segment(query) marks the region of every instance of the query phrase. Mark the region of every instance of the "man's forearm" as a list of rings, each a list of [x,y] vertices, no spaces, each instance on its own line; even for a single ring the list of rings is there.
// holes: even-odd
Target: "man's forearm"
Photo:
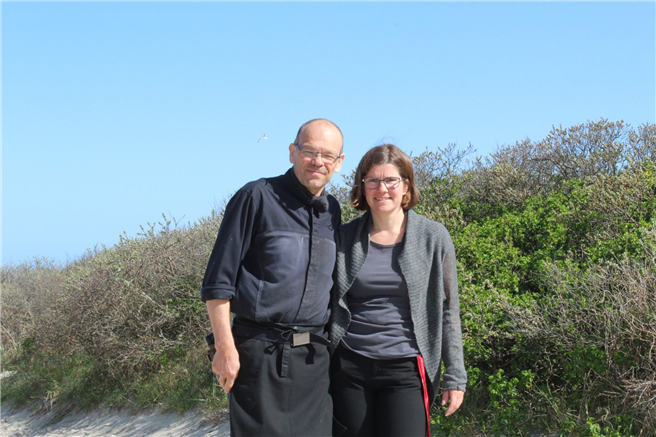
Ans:
[[[234,348],[234,341],[231,330],[230,309],[230,300],[216,299],[214,300],[208,300],[206,304],[215,340],[215,347],[219,348],[219,345],[225,346],[230,345]]]
[[[212,367],[213,372],[219,375],[219,383],[224,389],[226,393],[230,391],[237,376],[240,366],[238,353],[236,349],[231,329],[230,310],[230,300],[217,299],[215,300],[208,300],[206,303],[215,340],[216,353],[213,360]]]

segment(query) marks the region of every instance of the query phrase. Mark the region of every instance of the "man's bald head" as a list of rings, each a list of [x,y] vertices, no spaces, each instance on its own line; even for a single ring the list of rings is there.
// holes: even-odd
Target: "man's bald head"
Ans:
[[[298,132],[294,143],[289,145],[289,160],[294,166],[294,173],[298,180],[314,195],[320,195],[335,171],[339,172],[344,159],[343,148],[343,137],[340,129],[331,121],[324,119],[313,119],[302,125]]]
[[[341,139],[341,147],[343,150],[343,135],[339,127],[334,123],[329,120],[321,118],[316,118],[318,119],[313,119],[303,124],[299,129],[295,139],[293,143],[298,145],[301,138],[303,134],[309,126],[316,124],[319,126],[323,125],[326,126],[331,126],[335,128],[339,132]]]

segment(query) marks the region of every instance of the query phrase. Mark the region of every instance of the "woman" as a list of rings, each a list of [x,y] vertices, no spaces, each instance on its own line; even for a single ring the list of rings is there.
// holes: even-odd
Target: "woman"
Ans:
[[[333,297],[330,341],[335,349],[331,379],[335,421],[333,434],[352,436],[429,436],[429,409],[440,381],[441,363],[446,367],[442,380],[442,405],[448,404],[447,417],[459,408],[462,402],[467,381],[463,358],[454,245],[444,226],[417,214],[411,209],[419,200],[410,158],[394,145],[386,144],[369,150],[358,165],[350,203],[365,214],[340,228]]]

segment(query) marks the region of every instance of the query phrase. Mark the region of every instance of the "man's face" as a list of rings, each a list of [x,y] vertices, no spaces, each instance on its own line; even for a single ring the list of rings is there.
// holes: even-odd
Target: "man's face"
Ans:
[[[342,139],[340,132],[332,124],[318,121],[307,126],[298,139],[298,146],[305,151],[310,151],[340,156],[334,163],[323,159],[322,155],[311,158],[304,157],[293,142],[289,147],[290,155],[290,161],[293,165],[295,175],[302,184],[314,195],[319,195],[331,179],[334,171],[339,171],[344,157],[341,153]]]

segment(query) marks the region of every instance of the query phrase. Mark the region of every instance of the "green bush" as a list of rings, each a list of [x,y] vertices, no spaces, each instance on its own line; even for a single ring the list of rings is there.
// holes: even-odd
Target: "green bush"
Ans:
[[[17,369],[22,376],[3,381],[3,398],[17,402],[32,398],[49,399],[53,402],[73,399],[84,406],[98,404],[144,406],[148,404],[183,410],[199,403],[220,404],[224,399],[215,393],[207,359],[204,355],[204,337],[210,328],[204,304],[199,299],[199,287],[221,218],[216,214],[191,226],[178,227],[169,220],[148,227],[136,238],[123,237],[114,247],[97,250],[63,267],[54,266],[41,261],[3,268],[3,304],[2,311],[5,352],[4,364]]]

